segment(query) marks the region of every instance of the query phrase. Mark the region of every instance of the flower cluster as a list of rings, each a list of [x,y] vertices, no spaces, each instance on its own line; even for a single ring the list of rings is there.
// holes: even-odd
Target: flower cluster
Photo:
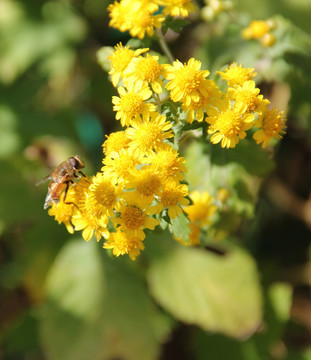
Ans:
[[[175,138],[174,125],[181,121],[177,118],[167,117],[163,105],[170,100],[179,109],[177,113],[184,112],[186,121],[190,124],[194,121],[209,123],[208,132],[212,144],[221,143],[221,147],[234,148],[246,135],[246,131],[255,126],[254,139],[265,148],[273,137],[279,140],[285,128],[284,113],[268,109],[269,101],[262,96],[253,79],[256,74],[252,68],[245,68],[234,63],[218,74],[228,85],[225,91],[221,91],[214,80],[208,79],[209,70],[201,70],[201,62],[193,58],[184,64],[177,60],[171,64],[160,64],[158,56],[149,54],[148,49],[133,50],[119,43],[108,57],[111,68],[109,72],[113,85],[117,88],[118,96],[113,96],[112,101],[116,118],[125,129],[109,135],[103,145],[103,166],[100,172],[89,178],[84,178],[74,186],[69,187],[66,202],[53,203],[49,213],[60,223],[64,223],[70,233],[81,229],[83,238],[88,241],[94,235],[97,241],[104,237],[104,248],[111,249],[116,256],[127,254],[134,260],[144,248],[145,229],[153,230],[166,215],[171,220],[184,213],[189,216],[191,233],[189,243],[194,245],[199,243],[201,230],[209,223],[209,218],[216,210],[212,197],[207,193],[192,192],[190,196],[192,202],[189,206],[188,187],[183,181],[183,174],[186,170],[184,158],[179,156]]]
[[[149,53],[149,48],[132,49],[119,43],[106,58],[106,48],[100,49],[97,55],[100,63],[109,62],[111,82],[118,92],[112,99],[115,117],[124,129],[109,135],[103,144],[103,167],[95,176],[83,178],[68,189],[65,203],[61,195],[59,203],[53,203],[48,213],[60,223],[64,223],[70,233],[81,230],[83,238],[88,242],[94,235],[97,241],[104,239],[103,248],[112,250],[115,256],[128,254],[134,261],[143,248],[147,230],[154,230],[157,225],[164,227],[169,223],[173,227],[174,219],[180,216],[189,219],[190,234],[187,244],[194,245],[199,244],[201,231],[205,229],[217,208],[211,195],[206,192],[201,193],[194,191],[189,195],[188,186],[184,181],[185,159],[179,155],[179,141],[184,123],[188,123],[187,129],[203,127],[213,144],[219,143],[224,148],[234,148],[251,128],[256,142],[266,148],[272,138],[280,139],[286,127],[284,113],[268,107],[270,102],[262,96],[253,79],[256,74],[253,69],[234,63],[221,71],[212,79],[208,70],[201,69],[202,63],[192,57],[186,64],[176,60],[169,64],[163,64],[157,55]],[[195,8],[190,0],[119,0],[108,6],[111,26],[141,39],[147,35],[153,36],[155,29],[162,26],[167,16],[176,17],[187,17]],[[260,31],[252,30],[252,36],[256,37]],[[185,242],[171,231],[177,240]],[[216,2],[209,1],[210,6],[215,6]]]
[[[121,1],[116,1],[107,8],[111,19],[109,25],[114,28],[118,29],[122,32],[129,31],[131,36],[143,39],[146,35],[153,36],[155,28],[160,28],[165,20],[165,16],[169,15],[175,17],[187,17],[189,13],[195,10],[195,7],[191,0],[170,0],[166,1],[160,0],[119,0]],[[158,13],[161,9],[162,13]]]
[[[261,44],[268,47],[274,45],[276,40],[275,35],[271,32],[275,27],[275,22],[271,20],[266,21],[262,20],[253,20],[249,25],[249,26],[243,29],[242,32],[242,37],[247,40],[254,39],[255,39],[259,40]]]

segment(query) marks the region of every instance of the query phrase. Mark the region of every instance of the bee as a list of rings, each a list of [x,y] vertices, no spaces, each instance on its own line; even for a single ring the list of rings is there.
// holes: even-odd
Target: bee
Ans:
[[[63,202],[66,203],[66,198],[70,184],[73,184],[75,178],[80,178],[82,174],[85,178],[85,174],[81,170],[85,166],[78,155],[71,157],[63,162],[55,168],[53,172],[46,177],[37,184],[38,185],[47,180],[51,180],[48,188],[48,192],[45,199],[44,207],[45,211],[52,203],[58,203],[63,192],[64,192]],[[71,202],[67,204],[72,204]],[[80,175],[77,175],[78,172]]]

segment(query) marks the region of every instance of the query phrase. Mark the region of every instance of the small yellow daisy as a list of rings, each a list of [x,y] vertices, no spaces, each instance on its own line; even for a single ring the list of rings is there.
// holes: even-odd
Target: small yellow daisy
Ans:
[[[125,83],[131,82],[134,83],[138,83],[138,86],[150,85],[153,91],[158,94],[162,92],[162,88],[163,82],[160,77],[164,75],[164,70],[163,65],[159,64],[158,59],[159,61],[159,56],[150,56],[149,54],[145,57],[134,58],[131,63],[128,69],[128,72],[125,79],[124,78]]]
[[[254,70],[253,68],[245,68],[241,66],[243,65],[238,65],[234,62],[223,71],[225,72],[217,71],[217,72],[223,79],[227,81],[229,86],[242,85],[245,81],[252,80],[257,74]]]
[[[94,197],[96,206],[101,207],[103,213],[106,211],[110,216],[114,216],[114,208],[117,203],[118,197],[120,190],[116,185],[114,185],[109,177],[103,173],[98,172],[95,176],[92,177],[92,183],[90,184],[88,197]]]
[[[130,149],[122,149],[118,153],[114,152],[110,153],[103,161],[104,165],[101,170],[114,184],[120,184],[124,185],[130,180],[135,173],[135,169],[141,164],[141,160],[137,153],[135,153]]]
[[[134,237],[130,236],[126,233],[121,231],[114,232],[116,233],[111,233],[109,239],[104,243],[103,247],[106,249],[113,249],[113,255],[117,256],[128,254],[132,260],[136,260],[137,256],[139,256],[141,250],[144,250],[143,240],[138,237]]]
[[[263,98],[263,95],[259,95],[260,89],[256,87],[255,83],[252,79],[248,81],[245,81],[242,85],[238,85],[233,88],[229,88],[227,91],[231,98],[236,101],[235,106],[239,106],[241,104],[246,105],[246,111],[251,112],[259,112],[262,107],[270,103],[269,100]]]
[[[136,194],[141,197],[146,198],[148,204],[151,204],[154,199],[155,199],[155,195],[159,195],[163,183],[162,181],[162,177],[151,168],[145,166],[141,168],[142,169],[137,170],[135,175],[132,180],[129,181],[125,186],[126,189],[135,189]]]
[[[170,15],[174,17],[188,17],[189,13],[194,12],[196,9],[194,3],[190,0],[165,0],[167,1],[161,0],[157,0],[157,3],[162,6],[164,6],[163,13],[166,15]]]
[[[205,79],[209,74],[208,70],[201,71],[201,62],[192,58],[191,58],[186,65],[177,60],[171,65],[164,65],[166,71],[165,78],[170,81],[166,84],[166,88],[170,91],[170,95],[171,99],[175,102],[182,102],[184,106],[189,107],[192,102],[197,102],[200,100],[200,96],[203,95],[203,97],[209,97],[210,93],[210,82]]]
[[[185,211],[188,215],[189,219],[192,223],[202,227],[202,226],[210,224],[210,218],[215,212],[217,208],[213,203],[215,199],[206,191],[201,193],[198,191],[194,191],[189,194],[193,204],[188,206],[184,208]]]
[[[210,140],[213,144],[221,142],[221,147],[234,148],[241,139],[245,138],[246,134],[246,131],[252,127],[255,116],[256,115],[246,112],[246,106],[240,103],[233,107],[231,105],[230,97],[226,97],[218,104],[218,108],[210,107],[208,110],[208,116],[205,120],[210,124],[208,131],[209,134],[213,134]]]
[[[112,152],[118,152],[124,149],[128,148],[128,145],[130,141],[125,131],[119,131],[112,133],[108,136],[106,134],[106,140],[103,144],[103,151],[106,156],[107,156]]]
[[[272,138],[281,139],[286,129],[286,119],[284,111],[279,111],[275,108],[271,110],[266,108],[261,117],[255,122],[255,126],[260,128],[253,136],[257,144],[263,143],[262,144],[263,149],[268,145]]]
[[[137,122],[133,122],[131,127],[126,130],[128,138],[130,138],[129,148],[142,156],[151,154],[153,150],[157,152],[161,149],[165,149],[168,144],[164,142],[165,140],[174,136],[174,135],[171,129],[172,125],[169,121],[166,121],[165,115],[161,115],[158,113],[152,113],[149,119],[145,119],[142,123]]]
[[[187,170],[185,166],[186,161],[183,157],[179,157],[178,152],[172,146],[168,146],[167,148],[159,150],[156,154],[155,152],[146,157],[145,163],[150,163],[149,167],[159,174],[165,179],[167,178],[174,177],[179,181],[183,180],[183,176],[182,172],[186,172]]]
[[[106,57],[111,63],[111,69],[109,72],[112,78],[111,78],[113,86],[116,87],[118,84],[120,79],[126,72],[129,65],[134,58],[145,52],[149,50],[148,48],[133,50],[128,46],[123,47],[121,42],[114,47],[115,51],[110,55]]]
[[[121,200],[116,207],[116,209],[120,214],[120,216],[112,219],[113,224],[117,229],[122,231],[126,233],[129,237],[137,237],[142,240],[145,238],[145,234],[143,230],[148,229],[152,230],[160,223],[155,219],[149,216],[154,213],[154,209],[151,207],[149,207],[147,202],[141,198],[137,197],[134,193],[126,193],[123,195],[126,200],[122,199]]]
[[[129,126],[132,120],[141,122],[141,115],[145,119],[149,116],[150,112],[156,111],[155,105],[150,103],[144,102],[151,97],[152,93],[151,89],[146,85],[141,87],[136,84],[129,84],[127,92],[123,87],[119,87],[118,90],[120,97],[114,96],[112,97],[113,109],[116,113],[116,119],[121,121],[121,126]]]
[[[167,179],[163,186],[162,191],[159,197],[159,204],[155,206],[156,212],[159,212],[166,208],[168,209],[168,214],[171,219],[173,219],[179,215],[183,213],[181,206],[185,206],[189,204],[189,200],[184,197],[188,195],[188,187],[184,184],[180,184],[177,180],[170,178],[172,179]]]

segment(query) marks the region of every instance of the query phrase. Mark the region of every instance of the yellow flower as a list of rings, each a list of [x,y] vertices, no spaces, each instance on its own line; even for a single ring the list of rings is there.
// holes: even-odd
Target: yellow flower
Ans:
[[[169,81],[166,87],[170,91],[170,95],[171,99],[175,102],[182,102],[184,106],[189,107],[192,102],[196,102],[200,101],[200,96],[209,97],[210,93],[210,81],[205,79],[209,74],[208,70],[201,71],[201,62],[191,57],[187,64],[183,64],[178,60],[173,63],[173,65],[164,65],[166,72],[165,77]]]
[[[113,110],[118,112],[116,114],[116,119],[121,121],[121,126],[129,126],[132,120],[137,121],[141,121],[141,115],[145,119],[149,116],[150,112],[155,111],[155,105],[144,102],[152,96],[152,92],[147,85],[141,87],[131,84],[128,89],[128,93],[123,87],[119,87],[118,90],[120,97],[114,96],[112,98],[112,102],[114,105]]]
[[[188,17],[189,13],[196,11],[195,10],[195,6],[191,0],[157,0],[157,3],[162,6],[164,6],[163,13],[166,15],[170,15],[174,17]]]
[[[204,112],[207,106],[210,105],[216,106],[217,102],[221,95],[221,93],[218,88],[215,82],[210,80],[206,80],[209,84],[209,92],[208,96],[204,95],[199,91],[201,90],[198,91],[199,95],[199,97],[198,101],[192,101],[189,106],[186,106],[186,103],[182,104],[182,108],[187,114],[187,122],[192,123],[195,119],[199,122],[202,122],[204,119]]]
[[[213,215],[217,208],[213,203],[214,199],[207,191],[201,193],[198,191],[194,191],[190,193],[190,197],[193,203],[193,204],[186,207],[184,209],[188,216],[191,223],[201,227],[210,224],[210,217]]]
[[[210,124],[208,131],[209,134],[213,134],[210,140],[214,144],[221,142],[221,147],[234,148],[239,141],[239,139],[245,138],[246,134],[245,130],[247,130],[252,127],[255,116],[254,114],[246,113],[246,105],[238,104],[232,108],[230,98],[226,96],[222,101],[218,103],[218,109],[211,107],[208,111],[208,116],[205,120]]]
[[[266,108],[261,117],[255,122],[255,126],[260,128],[253,136],[257,144],[263,143],[262,144],[263,149],[268,145],[272,138],[281,139],[286,129],[286,124],[285,126],[286,119],[283,111],[280,112],[276,109],[269,110],[271,109]]]
[[[82,230],[82,237],[87,241],[89,241],[95,232],[95,237],[98,242],[102,236],[108,237],[109,233],[107,229],[107,225],[109,220],[108,216],[108,212],[106,208],[102,206],[91,192],[90,190],[91,182],[87,181],[82,182],[83,178],[75,188],[77,202],[79,210],[75,211],[72,217],[72,223],[75,227],[75,230]]]
[[[128,149],[122,149],[118,153],[114,152],[110,153],[103,161],[104,166],[101,169],[105,175],[111,179],[114,184],[124,184],[128,182],[132,177],[134,172],[135,175],[135,170],[137,166],[141,164],[140,157],[136,154],[134,154],[132,150]]]
[[[171,146],[164,149],[160,150],[156,153],[153,153],[146,157],[145,163],[150,163],[149,167],[159,174],[165,179],[170,177],[174,177],[179,180],[183,180],[183,176],[182,172],[186,172],[187,170],[184,164],[186,161],[183,157],[179,157],[178,151]]]
[[[162,209],[167,208],[169,217],[172,219],[183,213],[181,207],[189,204],[189,200],[184,197],[188,195],[188,187],[184,184],[180,184],[177,180],[173,179],[168,179],[164,184],[161,193],[159,197],[159,204],[155,206],[156,212],[162,211]]]
[[[255,87],[255,83],[252,79],[248,81],[245,81],[242,85],[238,85],[233,88],[229,88],[227,91],[231,98],[236,101],[235,106],[242,104],[246,106],[246,111],[251,112],[259,112],[261,107],[266,105],[270,103],[270,101],[266,99],[263,99],[263,95],[259,95],[260,89]]]
[[[228,81],[228,85],[231,86],[239,85],[243,85],[244,82],[250,80],[257,75],[253,68],[243,68],[242,65],[238,65],[234,62],[223,71],[225,72],[217,71],[217,72],[223,79]]]
[[[109,73],[112,77],[112,83],[114,87],[116,87],[121,77],[123,76],[132,60],[133,59],[143,53],[149,50],[148,48],[132,50],[127,46],[123,47],[121,42],[114,47],[115,51],[110,55],[106,57],[111,63],[111,69]]]
[[[92,182],[89,188],[89,196],[94,197],[96,205],[102,209],[102,213],[105,213],[105,210],[110,216],[114,216],[114,208],[117,203],[118,197],[120,191],[118,187],[111,182],[111,179],[104,174],[99,172],[92,178]]]
[[[126,232],[118,231],[111,234],[108,240],[104,243],[103,247],[106,249],[113,249],[113,254],[117,257],[121,255],[128,254],[132,260],[135,260],[138,255],[140,255],[140,251],[144,249],[143,240],[137,237],[128,236]]]
[[[71,222],[71,220],[73,213],[75,209],[75,205],[73,203],[71,204],[67,204],[63,202],[63,196],[61,196],[59,202],[57,203],[52,202],[51,207],[48,212],[49,215],[55,217],[55,219],[59,224],[64,223],[68,232],[72,234],[74,233],[74,228]],[[74,197],[73,194],[74,192],[73,187],[70,187],[67,194],[66,198],[66,202],[70,203],[74,201]]]
[[[155,172],[152,168],[144,166],[139,170],[137,169],[136,173],[132,180],[129,181],[125,186],[126,189],[135,189],[135,193],[139,196],[147,199],[147,203],[150,204],[154,200],[154,196],[159,194],[162,186],[162,179],[160,175]]]
[[[271,46],[275,44],[276,39],[274,35],[270,33],[270,30],[274,28],[276,26],[275,25],[274,21],[270,20],[265,21],[263,20],[255,20],[251,22],[249,26],[243,29],[241,33],[242,37],[247,40],[253,39],[257,39],[265,46]]]
[[[168,145],[167,143],[164,143],[165,140],[174,136],[171,129],[172,125],[169,121],[166,121],[165,115],[159,115],[159,113],[153,113],[149,119],[145,119],[142,123],[137,122],[133,122],[131,127],[126,130],[128,136],[131,140],[128,147],[136,153],[142,155],[149,155],[153,150],[158,151],[161,149],[165,149]]]
[[[246,39],[259,38],[263,36],[265,34],[269,32],[270,28],[266,21],[262,20],[253,20],[248,27],[243,29],[242,32],[242,36]]]
[[[153,91],[158,94],[162,92],[162,87],[163,83],[160,77],[164,75],[164,70],[163,65],[159,64],[158,59],[160,58],[157,56],[151,56],[147,53],[147,57],[141,57],[133,59],[128,69],[128,73],[126,74],[125,83],[131,82],[134,83],[138,83],[139,88],[144,85],[150,85]]]
[[[120,131],[112,133],[108,136],[106,134],[106,140],[103,144],[103,151],[106,156],[107,156],[112,152],[118,152],[124,149],[128,148],[128,145],[130,141],[125,131]]]
[[[152,15],[158,10],[158,6],[155,2],[147,0],[122,0],[119,2],[115,2],[108,7],[109,15],[111,18],[109,25],[122,31],[129,31],[131,36],[143,39],[147,33],[149,36],[153,36],[154,32],[154,28],[160,28],[165,18],[162,14]]]
[[[124,232],[130,237],[137,237],[142,240],[145,238],[145,234],[143,230],[147,228],[148,229],[152,230],[160,223],[155,219],[149,216],[154,213],[153,208],[148,206],[148,202],[139,197],[134,193],[128,192],[123,195],[124,199],[121,200],[116,207],[116,209],[120,214],[120,216],[112,219],[112,221],[117,230],[120,230]]]

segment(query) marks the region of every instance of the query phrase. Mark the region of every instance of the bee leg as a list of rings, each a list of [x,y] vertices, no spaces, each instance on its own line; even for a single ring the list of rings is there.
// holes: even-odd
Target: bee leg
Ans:
[[[82,175],[83,177],[87,177],[86,176],[82,171],[78,171],[78,173]],[[77,173],[74,173],[74,177],[79,178],[81,178],[81,176],[76,174]]]
[[[66,202],[66,198],[69,188],[69,184],[71,183],[75,183],[71,180],[70,180],[66,182],[66,188],[64,192],[63,203],[67,204],[68,205],[73,205],[80,211],[79,207],[73,202]]]

